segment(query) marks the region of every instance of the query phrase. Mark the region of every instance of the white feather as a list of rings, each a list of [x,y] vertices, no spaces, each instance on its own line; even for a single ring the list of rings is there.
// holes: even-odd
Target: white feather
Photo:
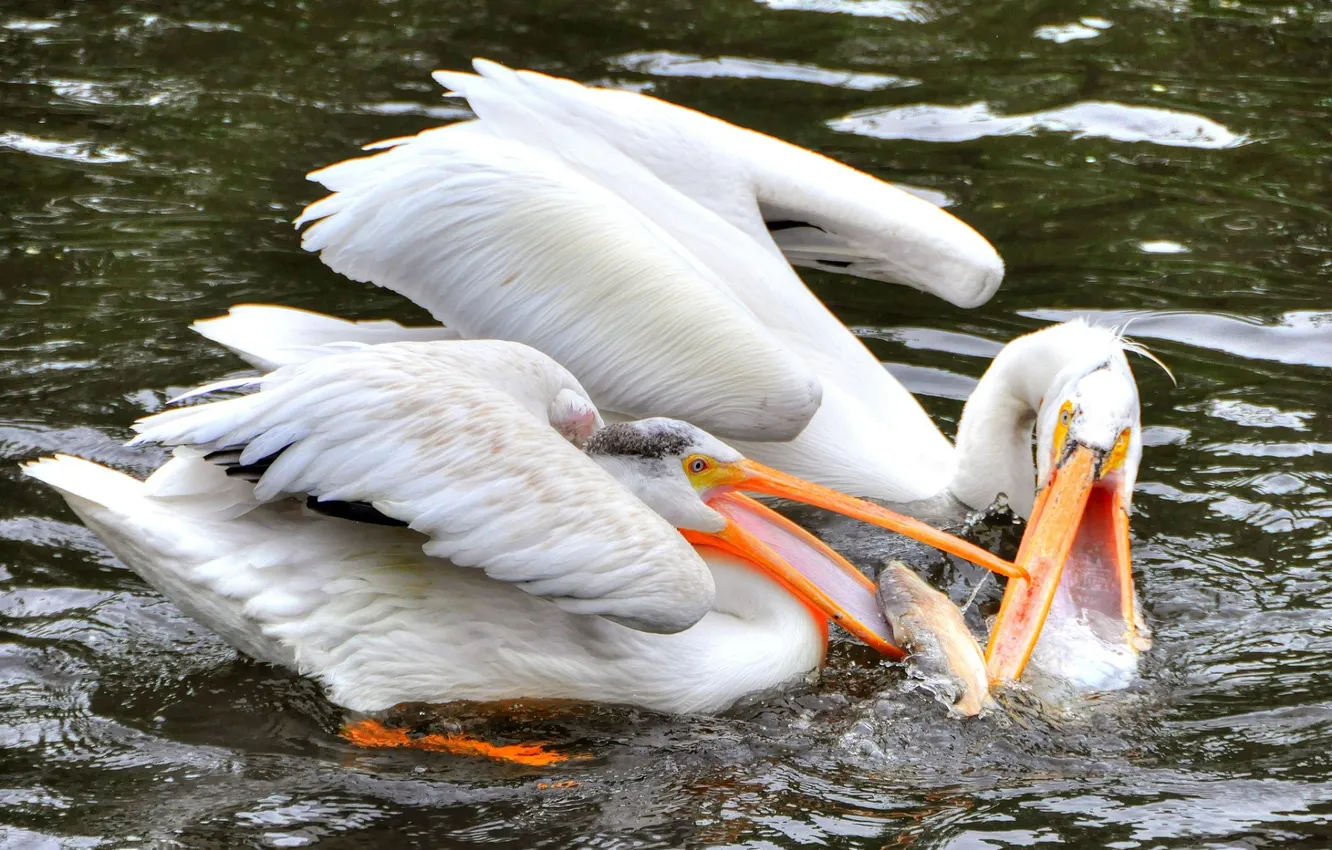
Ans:
[[[233,351],[263,372],[348,348],[344,346],[327,347],[331,344],[349,343],[372,344],[392,342],[457,339],[459,334],[442,327],[406,327],[390,320],[350,321],[294,308],[272,305],[244,304],[231,307],[227,315],[194,322],[190,327],[203,336]]]
[[[226,379],[210,383],[180,394],[168,399],[167,404],[177,404],[181,402],[217,392],[246,389],[259,384],[259,378],[255,376],[244,376],[239,378]]]
[[[726,438],[789,439],[804,428],[822,397],[819,381],[808,367],[776,340],[697,258],[622,198],[523,144],[448,130],[432,132],[432,144],[403,144],[365,159],[339,164],[312,175],[336,192],[308,207],[296,223],[315,222],[305,231],[303,244],[342,274],[388,287],[413,299],[466,338],[496,338],[522,341],[546,353],[578,375],[600,406],[639,417],[657,415],[685,419]]]
[[[187,450],[142,482],[88,461],[62,456],[26,464],[25,473],[60,489],[72,508],[118,557],[190,616],[251,656],[318,678],[334,702],[356,711],[377,711],[405,701],[495,700],[541,698],[631,703],[666,712],[720,711],[745,694],[774,687],[814,669],[822,658],[823,636],[799,601],[752,569],[719,553],[705,558],[717,588],[717,605],[694,627],[673,636],[637,631],[604,619],[570,613],[513,585],[423,554],[419,533],[308,516],[291,502],[257,505],[240,517],[219,510],[218,495],[244,485]]]
[[[585,134],[579,124],[563,124],[553,115],[527,115],[508,101],[498,120],[491,122],[492,108],[477,106],[483,120],[427,132],[409,143],[448,148],[457,133],[479,134],[487,131],[533,145],[630,202],[695,255],[712,273],[711,277],[748,308],[761,323],[819,376],[825,390],[818,428],[788,441],[744,441],[740,447],[746,454],[819,483],[891,501],[911,501],[935,494],[947,483],[952,472],[950,447],[918,402],[810,291],[782,256],[753,240],[745,231],[680,192],[598,136]],[[612,287],[618,283],[609,279],[598,284]],[[487,91],[484,83],[470,87]]]
[[[774,138],[677,105],[632,92],[594,88],[528,71],[516,71],[480,58],[473,63],[477,74],[435,72],[436,81],[465,97],[483,122],[498,125],[503,138],[539,126],[550,132],[601,138],[678,190],[745,232],[754,242],[782,250],[792,263],[910,285],[964,306],[977,306],[989,299],[1002,281],[1003,265],[993,247],[970,227],[936,206],[838,162]],[[803,222],[814,226],[779,230],[774,245],[767,222]],[[843,270],[820,263],[821,258],[853,263]]]
[[[482,78],[460,75],[482,119],[398,139],[389,154],[343,162],[312,175],[338,193],[311,206],[301,221],[329,212],[341,222],[338,240],[356,239],[374,268],[352,268],[326,248],[322,256],[336,269],[391,286],[429,305],[437,296],[435,278],[420,278],[411,287],[394,283],[413,271],[401,259],[407,246],[397,242],[376,254],[377,234],[390,226],[402,239],[446,241],[456,250],[506,251],[514,224],[510,217],[491,211],[480,234],[452,227],[436,236],[417,235],[401,218],[401,204],[453,204],[442,188],[468,151],[506,145],[511,156],[488,167],[510,169],[545,168],[586,179],[565,181],[558,196],[587,191],[592,182],[605,191],[580,197],[579,203],[626,203],[657,226],[657,244],[635,242],[643,257],[688,249],[689,263],[702,274],[674,280],[673,302],[702,307],[701,287],[740,303],[784,347],[789,357],[817,375],[825,394],[818,439],[803,434],[788,443],[770,428],[759,434],[739,432],[736,422],[764,423],[768,410],[754,399],[754,366],[768,355],[739,336],[724,359],[696,344],[663,352],[659,339],[678,339],[670,312],[633,313],[633,324],[605,305],[639,279],[603,262],[575,283],[589,312],[578,327],[549,320],[539,299],[506,311],[502,335],[525,340],[555,357],[581,377],[601,407],[636,419],[659,414],[684,418],[742,444],[745,453],[811,480],[848,489],[855,494],[896,501],[923,499],[940,491],[952,475],[951,448],[918,403],[804,285],[779,253],[754,241],[745,230],[680,191],[579,122],[528,110],[532,98],[508,101]],[[617,221],[560,219],[566,232],[577,226],[601,228],[578,239],[619,239],[624,227]],[[361,192],[398,192],[398,205],[355,206],[343,197]],[[514,178],[505,182],[511,192],[549,191]],[[533,265],[546,259],[517,253],[505,260]],[[449,321],[469,336],[462,312],[454,312]],[[480,306],[475,298],[454,305],[473,315]],[[661,357],[672,357],[672,376],[662,376]],[[728,334],[741,324],[730,318],[719,326]],[[325,245],[310,229],[306,247]],[[484,246],[467,247],[461,243],[484,238]],[[445,162],[450,171],[428,179]],[[413,190],[427,195],[422,200],[407,196]]]
[[[901,503],[932,499],[951,490],[969,504],[984,507],[999,492],[1008,492],[1017,505],[1029,504],[1034,485],[1030,455],[1032,404],[1025,384],[1055,375],[1050,362],[1028,363],[1030,342],[1000,360],[1023,363],[1019,387],[1011,370],[997,369],[976,391],[956,454],[916,402],[784,264],[767,232],[775,216],[816,226],[777,229],[778,242],[799,262],[797,243],[856,260],[847,272],[907,281],[964,304],[985,299],[998,284],[1003,269],[992,249],[969,228],[923,202],[900,200],[896,189],[822,157],[683,108],[632,93],[602,90],[480,61],[476,74],[437,72],[436,79],[466,97],[479,119],[393,141],[389,153],[332,166],[314,176],[337,193],[311,207],[303,220],[332,214],[306,233],[311,248],[325,245],[313,232],[341,217],[339,241],[358,244],[364,253],[352,258],[331,257],[335,269],[364,261],[380,283],[412,270],[399,258],[408,245],[376,254],[374,232],[397,226],[406,241],[412,228],[383,200],[371,221],[353,199],[390,185],[409,208],[420,192],[442,203],[435,176],[449,181],[468,151],[504,147],[510,158],[489,166],[560,174],[561,189],[546,196],[617,205],[621,200],[653,225],[652,238],[634,244],[645,255],[669,251],[697,272],[676,296],[692,304],[707,287],[742,306],[791,355],[819,378],[823,405],[793,441],[738,435],[699,410],[734,401],[736,418],[764,412],[754,401],[735,362],[679,350],[671,364],[686,380],[653,378],[662,354],[657,342],[676,327],[669,318],[651,330],[599,305],[631,280],[617,266],[599,265],[576,283],[596,306],[579,328],[548,320],[540,300],[506,314],[505,334],[519,335],[561,360],[586,383],[602,408],[639,418],[663,411],[656,397],[667,398],[671,414],[720,431],[748,455],[806,478],[858,494]],[[512,223],[497,210],[481,211],[493,248]],[[624,229],[614,222],[590,219],[564,222],[570,228],[601,227],[600,238],[618,239]],[[1078,360],[1077,344],[1042,356]],[[516,194],[531,193],[535,183],[509,180]],[[465,242],[479,237],[453,228],[446,239]],[[460,313],[478,310],[471,300],[456,305]],[[907,271],[888,269],[900,257]],[[756,352],[746,341],[738,356]],[[594,382],[584,368],[600,369]],[[656,321],[665,314],[634,315]],[[355,237],[364,224],[372,235]]]
[[[552,429],[548,413],[564,391],[588,398],[576,380],[550,359],[525,346],[495,340],[380,344],[283,368],[263,378],[259,391],[247,396],[161,413],[138,422],[136,440],[219,450],[244,446],[239,462],[248,465],[282,450],[253,489],[261,502],[307,492],[322,499],[366,502],[426,535],[425,553],[460,565],[481,567],[493,579],[516,583],[572,612],[601,615],[648,631],[673,632],[688,628],[707,612],[713,593],[712,579],[692,549],[674,529]]]

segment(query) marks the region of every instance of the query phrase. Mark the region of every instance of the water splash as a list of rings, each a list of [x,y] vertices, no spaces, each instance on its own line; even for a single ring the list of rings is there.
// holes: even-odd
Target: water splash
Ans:
[[[1113,691],[1129,687],[1137,677],[1139,653],[1122,639],[1123,626],[1095,611],[1080,610],[1062,585],[1056,593],[1048,617],[1023,678],[1035,692],[1056,702],[1072,697],[1083,691]]]

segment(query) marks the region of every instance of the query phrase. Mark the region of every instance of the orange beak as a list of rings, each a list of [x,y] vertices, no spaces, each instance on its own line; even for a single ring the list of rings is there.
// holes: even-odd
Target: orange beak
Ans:
[[[1022,568],[956,536],[943,532],[913,518],[907,517],[866,501],[855,498],[766,466],[751,460],[744,460],[736,464],[746,475],[733,485],[737,489],[777,496],[822,508],[902,534],[992,571],[1011,578],[1024,578],[1028,575]]]
[[[1122,626],[1125,641],[1136,647],[1137,625],[1130,557],[1128,511],[1115,474],[1097,479],[1100,458],[1094,450],[1079,444],[1053,471],[1049,482],[1037,497],[1016,561],[1031,577],[1009,581],[986,649],[987,673],[993,685],[1018,679],[1027,665],[1061,583],[1079,612],[1095,612]]]
[[[891,641],[891,630],[877,602],[874,584],[841,556],[794,523],[750,498],[738,493],[726,492],[709,498],[708,504],[728,519],[726,527],[717,534],[688,530],[680,531],[695,546],[712,546],[727,552],[762,570],[813,611],[838,624],[873,648],[894,659],[902,659],[906,654]]]
[[[708,504],[728,519],[726,527],[717,534],[681,530],[692,544],[720,548],[760,568],[812,610],[833,621],[875,649],[895,659],[903,658],[904,652],[892,642],[892,633],[876,597],[874,583],[829,547],[791,521],[734,490],[745,490],[778,496],[840,513],[908,536],[1009,577],[1027,575],[1021,569],[968,542],[881,507],[745,459],[730,466],[729,474],[705,497]]]

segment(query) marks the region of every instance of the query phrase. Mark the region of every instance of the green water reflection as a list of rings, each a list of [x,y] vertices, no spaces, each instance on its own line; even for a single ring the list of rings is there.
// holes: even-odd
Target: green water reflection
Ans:
[[[1332,294],[1332,11],[1323,0],[1248,3],[1237,0],[785,0],[705,2],[9,2],[0,9],[0,472],[0,515],[0,837],[13,846],[446,846],[1011,846],[1047,842],[1123,847],[1257,846],[1330,840],[1332,578]],[[462,67],[472,55],[661,96],[788,139],[927,192],[989,236],[1007,260],[1010,275],[992,303],[968,312],[904,289],[805,272],[810,284],[948,424],[997,343],[1042,323],[1088,312],[1122,323],[1163,357],[1178,379],[1139,362],[1148,445],[1137,502],[1135,566],[1156,640],[1139,689],[1056,716],[960,725],[854,647],[839,644],[823,682],[714,718],[674,719],[596,708],[560,721],[598,760],[547,775],[409,754],[354,754],[332,736],[338,716],[311,684],[238,659],[113,561],[52,494],[18,478],[15,462],[59,449],[145,472],[157,458],[120,448],[130,422],[174,388],[214,378],[241,365],[188,332],[187,323],[244,301],[275,301],[353,316],[423,317],[392,294],[341,279],[300,250],[289,220],[320,192],[302,176],[376,139],[414,132],[461,115],[429,79],[431,69]]]

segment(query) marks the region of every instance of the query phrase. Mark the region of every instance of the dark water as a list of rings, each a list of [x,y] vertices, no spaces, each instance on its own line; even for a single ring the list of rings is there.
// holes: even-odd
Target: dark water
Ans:
[[[6,847],[181,846],[468,847],[888,846],[986,848],[1049,843],[1116,848],[1332,845],[1332,496],[1332,223],[1332,8],[1325,1],[1167,0],[719,0],[715,2],[198,2],[5,2],[0,9],[0,488],[0,844]],[[838,643],[822,681],[712,719],[599,708],[533,721],[595,758],[556,768],[517,768],[429,753],[354,751],[334,735],[340,716],[312,684],[239,658],[116,563],[52,493],[19,478],[16,462],[61,449],[144,473],[158,458],[121,448],[130,421],[161,404],[165,390],[214,378],[239,366],[185,329],[241,301],[276,301],[354,316],[422,317],[389,293],[341,280],[300,250],[288,221],[319,192],[301,176],[370,142],[455,118],[427,74],[475,55],[597,82],[641,88],[834,155],[884,177],[925,189],[993,239],[1011,270],[1000,295],[982,309],[964,312],[900,288],[806,273],[814,287],[951,428],[966,393],[1000,342],[1049,321],[1087,312],[1124,321],[1172,367],[1179,382],[1138,361],[1148,442],[1133,529],[1139,585],[1156,639],[1138,688],[1053,711],[960,722],[858,647]],[[959,593],[973,577],[938,574]]]

